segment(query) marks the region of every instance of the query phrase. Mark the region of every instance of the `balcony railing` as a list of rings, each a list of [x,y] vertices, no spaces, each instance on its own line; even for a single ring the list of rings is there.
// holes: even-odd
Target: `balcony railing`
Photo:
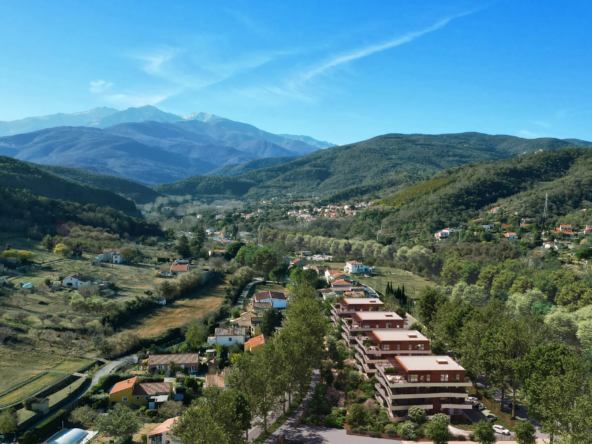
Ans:
[[[411,382],[406,379],[406,375],[400,375],[396,373],[387,373],[386,369],[395,367],[389,363],[384,364],[376,364],[376,367],[379,373],[388,383],[391,388],[416,387],[468,387],[472,385],[470,380],[466,377],[464,382],[458,382],[453,380],[445,381],[436,381],[438,380],[426,381],[419,380],[416,382]]]

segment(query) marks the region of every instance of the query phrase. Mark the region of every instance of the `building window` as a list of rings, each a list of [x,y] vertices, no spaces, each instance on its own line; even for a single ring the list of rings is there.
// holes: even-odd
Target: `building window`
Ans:
[[[412,350],[413,349],[413,345],[411,344],[409,344],[409,350]]]
[[[136,401],[139,401],[140,399],[140,398],[138,395],[136,398]]]
[[[454,409],[454,414],[458,414],[459,413],[458,409]]]
[[[381,347],[383,351],[389,351],[390,349],[390,344],[382,344]]]
[[[441,376],[441,382],[448,382],[448,374],[446,373],[442,373]]]
[[[411,382],[418,382],[418,375],[408,375],[408,381]]]
[[[418,344],[418,350],[423,350],[425,349],[425,345],[423,344]]]
[[[229,338],[229,341],[232,342],[232,338]]]
[[[386,323],[386,328],[391,328],[392,324],[393,323],[390,322]]]
[[[127,402],[128,400],[128,398],[126,397],[122,397],[122,402]]]
[[[456,376],[456,381],[460,381],[460,373],[457,373]]]
[[[149,401],[150,397],[151,396],[145,396],[145,400],[148,401]]]
[[[430,382],[431,380],[431,376],[429,373],[426,377],[427,382]]]
[[[397,343],[397,350],[400,350],[401,348],[401,344],[399,343]]]

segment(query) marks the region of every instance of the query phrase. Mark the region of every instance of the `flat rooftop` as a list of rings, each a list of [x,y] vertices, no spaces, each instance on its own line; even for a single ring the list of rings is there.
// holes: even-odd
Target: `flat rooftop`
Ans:
[[[341,300],[346,304],[349,305],[349,304],[358,305],[374,305],[381,306],[385,304],[377,298],[345,298]]]
[[[381,342],[386,341],[428,341],[428,339],[417,331],[409,330],[383,330],[375,331],[373,330],[372,332],[374,336],[378,338]]]
[[[464,371],[464,368],[458,364],[449,356],[397,356],[396,359],[407,371]]]
[[[402,318],[397,314],[393,312],[357,312],[352,316],[358,317],[361,321],[380,320],[402,320]]]

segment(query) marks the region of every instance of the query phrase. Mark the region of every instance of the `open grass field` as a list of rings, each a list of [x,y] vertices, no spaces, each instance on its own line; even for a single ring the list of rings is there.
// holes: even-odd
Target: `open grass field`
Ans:
[[[138,317],[123,328],[136,332],[142,338],[155,336],[164,331],[170,328],[179,327],[194,319],[198,318],[208,312],[216,309],[221,304],[228,278],[215,278],[189,296],[175,301],[151,312],[146,315]]]
[[[384,293],[388,282],[391,282],[394,288],[401,286],[405,286],[406,295],[411,295],[415,298],[419,298],[426,288],[437,285],[433,282],[404,270],[388,267],[377,267],[370,278],[366,278],[362,276],[357,276],[353,279],[371,287],[377,291]],[[339,262],[325,262],[320,264],[335,269],[343,270],[345,263]]]
[[[0,402],[0,407],[14,403],[34,394],[61,377],[72,374],[92,361],[57,355],[28,351],[24,352],[0,346]]]

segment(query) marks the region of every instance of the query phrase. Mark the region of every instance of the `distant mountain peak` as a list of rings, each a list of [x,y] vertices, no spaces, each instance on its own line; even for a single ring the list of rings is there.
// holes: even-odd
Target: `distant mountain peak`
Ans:
[[[197,112],[186,115],[181,117],[185,120],[195,120],[203,122],[206,122],[219,118],[219,117],[211,113],[205,112]]]

